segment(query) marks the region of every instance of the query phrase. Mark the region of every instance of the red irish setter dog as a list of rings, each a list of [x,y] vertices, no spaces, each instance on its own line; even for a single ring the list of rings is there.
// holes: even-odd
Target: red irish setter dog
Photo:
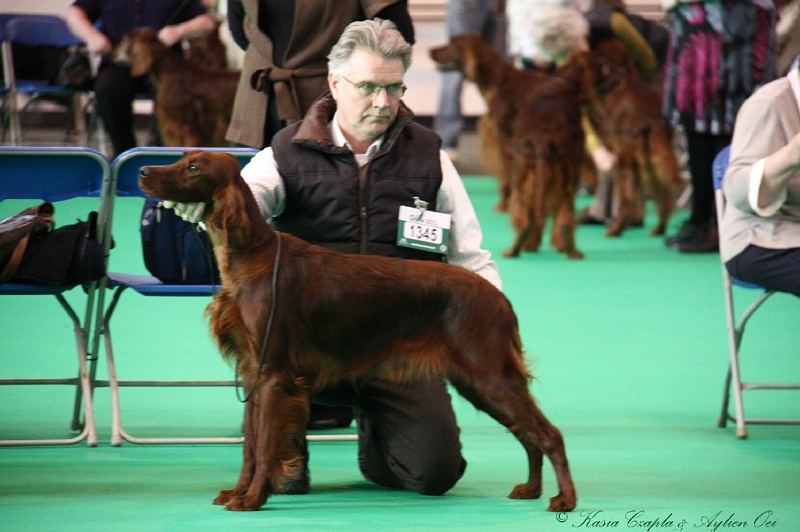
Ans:
[[[598,134],[617,159],[611,171],[614,195],[618,200],[619,209],[606,231],[606,236],[620,236],[634,218],[634,202],[642,202],[646,190],[655,204],[658,220],[649,233],[654,236],[663,234],[674,210],[677,197],[686,186],[680,175],[679,163],[673,147],[673,128],[661,117],[662,91],[660,81],[641,81],[633,68],[633,58],[621,41],[610,39],[599,44],[592,56],[598,80],[596,104],[589,107],[589,117]]]
[[[508,145],[511,167],[509,212],[515,232],[515,241],[502,255],[515,258],[522,251],[538,251],[541,245],[545,223],[549,217],[553,218],[551,237],[551,246],[571,259],[581,259],[585,255],[576,248],[575,235],[576,224],[574,204],[586,159],[585,136],[582,124],[582,108],[594,101],[595,70],[590,66],[590,52],[576,52],[568,62],[535,86],[520,107],[512,123],[512,132]]]
[[[465,34],[452,37],[448,44],[433,48],[428,53],[441,71],[460,71],[468,81],[475,83],[487,107],[487,112],[481,118],[478,123],[483,158],[490,170],[497,172],[500,184],[500,199],[495,210],[507,211],[511,191],[510,164],[512,154],[510,146],[514,120],[520,108],[538,84],[549,78],[545,73],[524,71],[516,68],[502,57],[478,34]]]
[[[543,455],[547,456],[554,468],[560,493],[550,499],[549,511],[568,511],[576,506],[576,495],[561,434],[538,408],[528,388],[530,376],[524,360],[516,316],[507,298],[484,278],[461,268],[443,263],[342,254],[306,243],[291,235],[275,233],[263,217],[241,174],[238,160],[229,154],[193,151],[172,165],[142,167],[139,186],[151,196],[178,202],[206,202],[204,218],[221,271],[222,288],[207,308],[211,330],[224,357],[236,365],[247,388],[253,392],[247,404],[243,466],[236,486],[220,492],[214,502],[232,510],[257,510],[289,481],[302,473],[303,458],[297,452],[304,444],[310,398],[317,390],[347,379],[378,378],[402,381],[424,378],[447,378],[461,395],[509,429],[524,446],[528,460],[528,480],[512,490],[510,498],[528,499],[541,497]]]
[[[130,31],[115,48],[113,58],[115,62],[130,65],[132,76],[149,75],[155,89],[154,104],[154,113],[162,142],[165,146],[196,147],[230,146],[225,136],[230,120],[236,88],[241,73],[236,70],[215,68],[188,60],[162,44],[153,28],[143,27]]]

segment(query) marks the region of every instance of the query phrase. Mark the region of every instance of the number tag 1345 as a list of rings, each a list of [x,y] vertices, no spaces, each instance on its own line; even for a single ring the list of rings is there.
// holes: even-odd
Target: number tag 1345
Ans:
[[[402,205],[399,212],[397,245],[404,247],[412,248],[437,253],[446,254],[448,250],[451,221],[451,215]]]

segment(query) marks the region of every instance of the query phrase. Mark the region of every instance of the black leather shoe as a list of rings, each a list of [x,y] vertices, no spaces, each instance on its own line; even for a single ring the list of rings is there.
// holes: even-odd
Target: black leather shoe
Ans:
[[[708,224],[702,224],[698,225],[687,221],[679,229],[678,233],[665,239],[665,245],[674,249],[677,249],[677,245],[683,242],[688,242],[703,238],[708,229]]]
[[[673,248],[685,253],[707,253],[719,251],[719,238],[717,226],[708,226],[704,232],[695,238],[678,242]]]

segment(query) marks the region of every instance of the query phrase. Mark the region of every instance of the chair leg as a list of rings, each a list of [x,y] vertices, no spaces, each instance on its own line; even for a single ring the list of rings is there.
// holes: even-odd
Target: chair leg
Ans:
[[[78,378],[79,386],[76,392],[76,405],[77,411],[73,411],[72,429],[77,430],[82,430],[81,439],[85,437],[88,446],[93,447],[98,443],[94,418],[92,392],[88,366],[87,335],[85,331],[80,325],[80,321],[72,308],[63,296],[59,293],[56,297],[61,305],[73,320],[76,343],[79,347],[79,373]],[[80,403],[83,403],[84,422],[80,423]]]
[[[121,423],[120,418],[119,395],[119,388],[113,354],[113,346],[109,324],[112,315],[122,293],[127,288],[123,286],[113,290],[113,295],[106,310],[98,308],[98,316],[102,317],[99,321],[95,335],[97,337],[102,337],[105,352],[108,375],[108,380],[107,385],[109,389],[111,402],[112,428],[111,441],[111,446],[120,446],[123,440]],[[99,341],[93,341],[93,345],[99,345]]]
[[[728,365],[728,369],[725,380],[721,410],[718,420],[718,427],[723,428],[727,427],[727,422],[729,418],[728,409],[729,411],[730,396],[731,376],[730,365]]]
[[[741,439],[747,438],[747,430],[745,424],[745,418],[742,394],[742,387],[739,367],[738,354],[741,341],[741,335],[742,329],[736,326],[729,334],[729,371],[733,390],[736,428],[736,436]]]
[[[119,400],[119,390],[118,383],[112,350],[111,334],[108,325],[107,321],[104,321],[104,331],[103,331],[106,355],[107,370],[109,377],[108,383],[111,400],[112,428],[111,441],[111,446],[120,446],[123,442]]]

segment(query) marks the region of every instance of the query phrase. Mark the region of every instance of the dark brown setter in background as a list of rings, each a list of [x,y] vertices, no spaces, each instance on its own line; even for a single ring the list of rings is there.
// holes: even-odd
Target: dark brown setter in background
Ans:
[[[650,231],[650,235],[662,235],[665,231],[677,199],[686,184],[680,175],[680,169],[673,142],[673,129],[661,117],[662,92],[660,83],[642,81],[635,72],[632,58],[623,44],[619,40],[611,39],[599,44],[592,56],[598,79],[597,104],[589,108],[591,122],[604,144],[616,157],[616,162],[611,171],[613,190],[619,205],[618,211],[606,231],[606,236],[619,236],[634,219],[634,202],[641,202],[648,192],[656,207],[658,222]]]
[[[510,195],[511,153],[509,148],[513,132],[514,118],[535,86],[549,78],[545,73],[524,71],[516,68],[502,57],[478,34],[465,34],[452,37],[448,45],[432,48],[429,52],[430,56],[440,70],[458,70],[463,74],[465,79],[475,83],[486,105],[487,110],[478,123],[483,159],[489,170],[497,174],[500,182],[500,200],[497,206],[497,210],[506,212]]]
[[[130,65],[132,76],[149,75],[155,89],[154,112],[161,139],[165,146],[184,147],[209,147],[230,145],[225,136],[229,123],[236,89],[240,72],[236,70],[210,68],[185,59],[181,55],[166,47],[158,40],[156,32],[150,28],[137,28],[129,33],[115,48],[112,59],[116,62]]]
[[[243,466],[235,488],[221,491],[214,502],[232,510],[257,510],[289,480],[296,479],[304,470],[305,431],[311,394],[343,380],[377,378],[403,382],[408,380],[447,378],[459,393],[510,430],[524,446],[528,460],[528,480],[512,490],[510,498],[528,499],[541,497],[543,456],[547,455],[554,468],[560,493],[550,499],[549,511],[568,511],[576,506],[576,495],[560,431],[550,423],[531,397],[516,316],[507,298],[488,281],[462,268],[442,263],[337,253],[273,231],[261,214],[251,192],[241,177],[239,161],[228,154],[194,151],[172,165],[142,167],[139,186],[151,196],[178,202],[206,202],[204,218],[221,271],[222,288],[207,308],[211,330],[224,357],[236,365],[251,396],[247,404]]]
[[[585,136],[582,124],[582,107],[594,104],[595,77],[593,70],[588,64],[591,58],[590,52],[576,52],[565,65],[532,88],[513,121],[512,136],[508,145],[512,166],[510,188],[509,212],[515,232],[515,241],[502,255],[515,258],[523,250],[538,251],[541,244],[545,222],[552,216],[551,246],[569,258],[576,259],[585,257],[575,246],[575,200],[586,158]]]

